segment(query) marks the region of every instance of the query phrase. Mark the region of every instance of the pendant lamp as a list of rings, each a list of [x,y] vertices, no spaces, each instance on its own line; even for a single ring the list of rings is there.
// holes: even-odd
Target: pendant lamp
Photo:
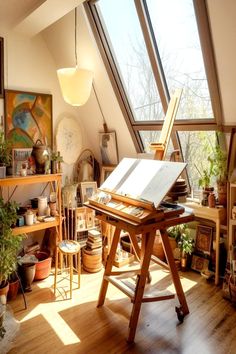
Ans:
[[[77,8],[75,8],[75,54],[76,66],[71,68],[64,68],[57,70],[57,74],[59,81],[63,97],[66,102],[74,106],[80,106],[86,103],[90,95],[91,89],[92,88],[93,74],[90,70],[82,69],[78,68],[77,63]]]

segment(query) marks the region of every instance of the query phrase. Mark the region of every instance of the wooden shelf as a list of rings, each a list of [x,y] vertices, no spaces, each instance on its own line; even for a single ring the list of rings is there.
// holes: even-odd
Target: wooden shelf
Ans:
[[[31,184],[44,183],[56,181],[60,181],[62,175],[60,174],[43,174],[41,175],[29,175],[24,177],[18,176],[7,176],[6,178],[2,179],[0,179],[0,186],[2,187],[6,187],[16,185],[26,185]]]
[[[62,174],[41,174],[39,175],[29,175],[24,177],[20,176],[9,176],[0,180],[0,189],[4,187],[15,187],[13,192],[10,198],[13,196],[15,189],[19,186],[27,185],[48,183],[55,182],[56,186],[54,187],[51,183],[51,187],[55,191],[57,195],[57,199],[59,216],[55,218],[55,220],[48,222],[42,222],[33,224],[29,226],[25,225],[20,227],[16,227],[12,229],[13,235],[17,235],[27,233],[31,233],[40,230],[44,230],[53,227],[58,227],[58,231],[60,241],[62,237],[62,227],[61,204],[61,184]]]
[[[20,227],[16,227],[12,229],[12,231],[13,235],[17,235],[21,234],[34,232],[39,230],[43,230],[52,227],[59,226],[60,223],[59,218],[56,218],[56,220],[49,222],[44,222],[36,223],[32,225],[28,226],[26,225]]]

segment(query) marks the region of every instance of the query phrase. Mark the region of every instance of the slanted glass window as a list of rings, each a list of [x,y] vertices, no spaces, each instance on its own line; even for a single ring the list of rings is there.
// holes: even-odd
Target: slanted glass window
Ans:
[[[164,115],[157,88],[144,40],[134,3],[133,1],[121,0],[117,1],[105,0],[99,0],[97,5],[102,16],[100,17],[104,23],[104,28],[106,32],[106,37],[110,39],[110,45],[115,55],[115,60],[127,95],[130,102],[134,120],[137,121],[162,120]]]
[[[181,101],[177,116],[177,119],[214,119],[213,114],[208,86],[196,21],[193,4],[193,0],[146,0],[147,5],[164,72],[170,95],[174,92],[176,88],[184,88]]]
[[[189,179],[193,194],[195,196],[197,195],[200,189],[198,183],[199,180],[205,170],[209,173],[210,163],[208,160],[208,156],[211,156],[214,148],[217,144],[216,133],[215,131],[182,131],[178,133],[181,146],[183,157],[185,162],[187,162],[187,168]],[[212,179],[212,183],[214,182]]]

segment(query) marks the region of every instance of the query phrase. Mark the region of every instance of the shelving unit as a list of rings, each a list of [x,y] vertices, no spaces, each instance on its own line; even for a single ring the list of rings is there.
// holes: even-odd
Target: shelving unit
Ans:
[[[209,220],[215,223],[216,229],[216,256],[215,277],[215,284],[218,285],[219,283],[219,275],[220,253],[220,237],[221,223],[225,222],[226,218],[226,208],[211,208],[192,202],[187,202],[183,204],[184,206],[191,209],[196,219],[202,219]],[[236,193],[235,195],[235,201],[236,199]],[[236,188],[236,183],[235,186]]]
[[[236,219],[233,219],[232,216],[232,209],[236,200],[236,183],[229,183],[229,190],[228,197],[229,195],[228,202],[228,249],[230,250],[234,241],[234,232],[236,225]]]
[[[13,187],[13,190],[10,195],[9,199],[13,199],[15,191],[19,186],[37,184],[46,184],[45,189],[47,186],[47,184],[50,184],[51,189],[56,192],[58,209],[58,217],[56,217],[54,221],[48,222],[42,222],[36,223],[30,226],[25,225],[20,227],[16,227],[12,229],[13,235],[16,235],[24,233],[29,233],[34,232],[40,230],[44,230],[52,227],[56,227],[59,241],[62,239],[62,227],[61,204],[61,174],[45,174],[43,175],[32,175],[23,177],[15,176],[10,176],[0,180],[0,191],[2,195],[3,188]]]

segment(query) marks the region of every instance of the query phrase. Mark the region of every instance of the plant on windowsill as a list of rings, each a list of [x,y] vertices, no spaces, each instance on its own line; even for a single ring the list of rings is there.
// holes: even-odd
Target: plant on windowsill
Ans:
[[[0,132],[0,178],[5,178],[6,174],[6,167],[9,166],[10,166],[12,159],[11,151],[12,147],[12,145],[10,141],[4,138],[4,133],[2,132]]]
[[[208,161],[209,161],[211,165],[212,175],[216,177],[217,187],[218,196],[218,200],[219,204],[226,206],[227,204],[227,155],[226,151],[223,150],[220,145],[216,145],[211,156],[208,157]]]
[[[202,188],[202,193],[201,204],[204,206],[208,206],[208,195],[214,191],[214,187],[212,187],[211,182],[213,174],[212,169],[212,165],[210,164],[208,168],[203,169],[201,173],[200,171],[196,165],[195,166],[200,176],[198,183],[199,187]]]
[[[22,235],[13,235],[11,226],[16,223],[18,206],[16,202],[10,201],[5,202],[1,196],[0,198],[0,293],[3,304],[6,303],[6,297],[9,286],[8,281],[10,276],[17,268],[17,255],[20,248],[22,240],[24,236]],[[0,336],[4,337],[5,331],[3,326],[0,321]],[[3,317],[0,313],[0,318],[3,323]]]

